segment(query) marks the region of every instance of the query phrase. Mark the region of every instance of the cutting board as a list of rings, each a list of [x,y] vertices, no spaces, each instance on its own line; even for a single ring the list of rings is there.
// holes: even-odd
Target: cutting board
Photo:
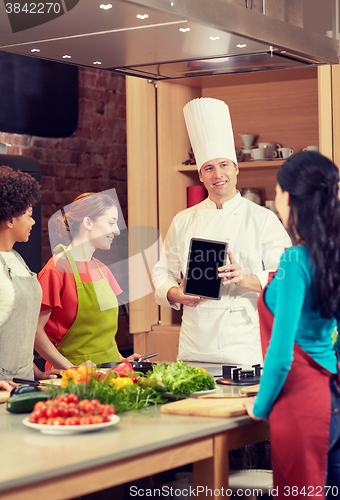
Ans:
[[[230,417],[242,415],[246,413],[246,410],[243,405],[243,398],[215,399],[197,399],[190,398],[162,405],[161,407],[161,413],[171,414],[216,417]]]
[[[241,394],[246,394],[254,392],[258,392],[260,386],[259,387],[259,384],[256,385],[248,386],[244,388],[243,387],[240,391]]]

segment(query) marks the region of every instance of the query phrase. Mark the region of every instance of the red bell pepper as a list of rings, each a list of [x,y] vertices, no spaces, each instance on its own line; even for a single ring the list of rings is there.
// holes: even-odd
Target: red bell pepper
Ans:
[[[133,375],[135,372],[130,362],[126,361],[124,361],[117,365],[111,370],[115,372],[120,376],[125,375],[129,375],[129,374]]]

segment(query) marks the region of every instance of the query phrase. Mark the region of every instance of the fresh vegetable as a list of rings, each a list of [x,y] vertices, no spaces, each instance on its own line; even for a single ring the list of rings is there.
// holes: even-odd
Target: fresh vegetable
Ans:
[[[48,395],[42,391],[34,392],[19,394],[13,396],[8,399],[6,403],[6,408],[9,412],[14,413],[29,413],[33,410],[36,403],[42,401],[48,400]]]
[[[153,370],[147,373],[147,378],[151,380],[155,380],[163,382],[167,386],[168,391],[176,395],[181,395],[188,396],[192,393],[197,391],[210,390],[215,388],[215,382],[213,376],[209,375],[206,370],[189,366],[188,364],[182,361],[170,363],[167,367],[165,363],[153,365]]]
[[[130,362],[125,361],[115,366],[112,370],[116,372],[118,375],[122,375],[122,374],[126,375],[131,374],[131,375],[135,373],[135,371],[132,366]]]
[[[79,402],[76,394],[71,394],[67,395],[61,395],[54,400],[48,400],[44,402],[37,402],[29,417],[29,422],[45,425],[86,425],[106,422],[110,421],[110,417],[115,413],[115,408],[111,405],[106,405],[102,404],[97,400],[89,400],[85,399]]]
[[[149,387],[154,389],[160,391],[164,392],[167,391],[167,387],[162,381],[149,378],[145,377],[139,377],[137,381],[138,384],[143,387]]]
[[[148,406],[152,404],[165,403],[167,400],[161,392],[152,387],[143,387],[134,382],[135,374],[131,377],[117,377],[117,373],[113,370],[109,370],[104,377],[97,378],[97,373],[93,373],[87,378],[86,382],[78,383],[73,379],[68,379],[66,387],[60,387],[52,385],[46,387],[46,392],[51,399],[55,399],[59,396],[68,397],[72,394],[77,396],[80,401],[85,399],[90,400],[97,399],[102,404],[112,404],[115,408],[117,413],[124,411]]]

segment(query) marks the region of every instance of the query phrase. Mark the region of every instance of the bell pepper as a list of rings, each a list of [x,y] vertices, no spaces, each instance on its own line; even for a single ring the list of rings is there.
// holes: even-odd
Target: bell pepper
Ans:
[[[129,374],[133,375],[135,372],[130,362],[125,361],[123,362],[122,362],[113,368],[112,371],[117,373],[120,376],[125,375],[129,375]]]
[[[115,389],[119,389],[127,385],[133,385],[133,383],[132,379],[125,377],[116,377],[118,378],[114,379],[114,387]]]

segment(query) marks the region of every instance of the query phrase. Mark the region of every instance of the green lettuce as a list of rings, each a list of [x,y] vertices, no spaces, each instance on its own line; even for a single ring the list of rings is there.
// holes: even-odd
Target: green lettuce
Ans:
[[[147,373],[148,378],[161,381],[165,384],[170,392],[176,395],[183,396],[188,396],[193,392],[209,390],[215,389],[215,382],[213,377],[200,368],[192,367],[182,361],[178,361],[166,365],[165,363],[153,365],[153,370]]]

